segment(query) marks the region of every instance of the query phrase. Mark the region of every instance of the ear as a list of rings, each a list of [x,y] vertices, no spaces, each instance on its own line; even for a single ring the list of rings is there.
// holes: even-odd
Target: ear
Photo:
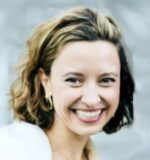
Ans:
[[[51,94],[51,93],[50,89],[51,91],[50,86],[50,77],[46,75],[46,74],[42,68],[41,67],[38,71],[38,75],[42,85],[44,89],[45,93],[46,96],[50,96]]]

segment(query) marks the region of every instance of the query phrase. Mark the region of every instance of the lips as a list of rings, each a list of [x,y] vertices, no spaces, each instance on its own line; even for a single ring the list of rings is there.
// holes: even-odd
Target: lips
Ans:
[[[91,118],[96,117],[103,111],[101,110],[91,111],[77,110],[76,112],[79,117],[82,118]]]
[[[75,110],[74,111],[74,112],[80,121],[88,123],[92,122],[96,122],[100,117],[100,116],[104,110],[104,109],[89,110],[85,110],[77,109]]]

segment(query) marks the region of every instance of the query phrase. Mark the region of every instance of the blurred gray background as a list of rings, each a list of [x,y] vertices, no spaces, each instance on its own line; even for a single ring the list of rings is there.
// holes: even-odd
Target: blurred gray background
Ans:
[[[15,78],[15,72],[12,67],[17,61],[21,53],[25,47],[25,41],[29,36],[36,25],[60,13],[65,9],[77,6],[87,6],[96,8],[107,14],[115,17],[122,29],[124,36],[132,57],[130,60],[132,63],[134,76],[136,81],[136,92],[134,104],[135,104],[135,122],[132,127],[123,129],[118,133],[111,135],[107,135],[103,133],[100,133],[93,137],[102,160],[150,160],[150,106],[149,102],[150,96],[150,47],[150,1],[148,0],[0,0],[0,127],[7,124],[11,123],[13,118],[12,113],[8,110],[9,106],[8,101],[9,98],[7,94],[10,86]]]

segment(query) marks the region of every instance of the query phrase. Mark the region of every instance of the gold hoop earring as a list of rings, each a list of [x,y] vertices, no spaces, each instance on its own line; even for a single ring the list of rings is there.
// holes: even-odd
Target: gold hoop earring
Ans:
[[[49,110],[51,111],[53,108],[52,96],[48,97],[50,96],[45,96],[46,101],[49,105]]]

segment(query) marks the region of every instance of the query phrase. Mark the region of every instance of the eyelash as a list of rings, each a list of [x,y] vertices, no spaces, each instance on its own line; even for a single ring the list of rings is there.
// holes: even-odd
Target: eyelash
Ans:
[[[109,78],[104,78],[99,81],[105,83],[110,83],[115,82],[115,79],[113,78],[111,78],[107,77]]]
[[[102,81],[106,81],[109,82],[107,81],[115,82],[115,79],[113,78],[108,78],[110,77],[106,78],[103,78]]]
[[[106,78],[103,78],[98,81],[99,85],[103,86],[104,87],[110,86],[110,85],[116,81],[114,78],[108,77],[104,77]],[[71,78],[68,78],[64,81],[70,84],[71,86],[76,87],[80,86],[82,81],[80,79],[73,77],[69,77]]]
[[[78,79],[76,78],[71,77],[73,78],[69,78],[64,81],[71,83],[75,83],[74,84],[78,82],[78,83],[82,82]]]

